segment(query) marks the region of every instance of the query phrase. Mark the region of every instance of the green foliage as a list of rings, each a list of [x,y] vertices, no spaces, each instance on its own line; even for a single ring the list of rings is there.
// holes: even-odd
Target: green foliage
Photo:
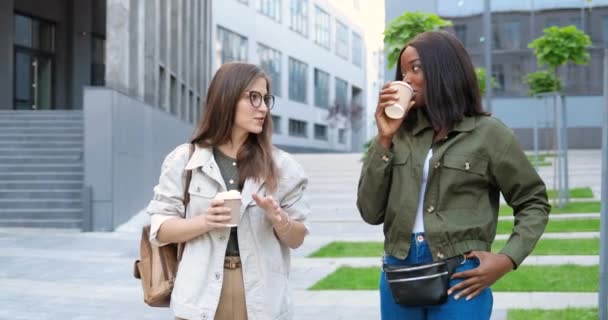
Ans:
[[[548,71],[543,70],[527,74],[524,78],[524,82],[528,84],[530,88],[529,92],[532,97],[538,94],[557,91],[561,91],[562,87],[561,79],[556,78],[554,74]]]
[[[591,46],[591,41],[589,36],[572,25],[560,28],[555,26],[543,29],[544,34],[529,44],[528,47],[534,50],[534,52],[540,65],[547,65],[553,73],[560,66],[569,61],[579,64],[584,64],[588,63],[590,56],[587,49]]]
[[[475,68],[476,77],[477,79],[480,90],[481,96],[485,95],[486,89],[486,69],[484,68]],[[491,77],[492,88],[498,88],[498,83],[495,77]]]
[[[424,32],[452,25],[451,21],[441,19],[439,15],[419,12],[406,12],[389,23],[388,27],[384,32],[385,51],[387,52],[387,67],[392,68],[396,63],[401,49],[412,39],[417,35]]]

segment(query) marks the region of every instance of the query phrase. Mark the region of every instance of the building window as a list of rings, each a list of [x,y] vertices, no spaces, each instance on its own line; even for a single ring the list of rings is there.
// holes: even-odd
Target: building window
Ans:
[[[501,49],[520,49],[520,36],[521,32],[520,27],[520,21],[509,21],[504,23],[504,36],[502,44],[503,45]]]
[[[15,13],[13,23],[14,55],[13,78],[14,108],[19,109],[51,109],[53,101],[53,86],[55,62],[55,25],[44,21],[21,15]]]
[[[583,30],[582,22],[580,17],[573,17],[569,19],[570,21],[569,25],[573,25],[579,30]]]
[[[338,129],[338,142],[341,144],[346,144],[346,129]]]
[[[217,31],[217,39],[216,46],[218,51],[217,54],[217,60],[218,66],[231,61],[247,61],[247,38],[222,27],[218,26]]]
[[[604,47],[608,48],[608,16],[604,16],[603,19],[603,27],[602,31],[603,33],[603,37]]]
[[[258,54],[260,61],[260,66],[265,72],[271,76],[272,84],[272,90],[273,94],[280,97],[282,92],[281,87],[281,53],[278,51],[259,43],[258,44]]]
[[[250,4],[249,3],[249,1],[247,0],[237,0],[237,1],[246,5]]]
[[[363,66],[362,65],[362,42],[361,38],[358,33],[353,32],[352,35],[352,60],[353,64],[359,67]]]
[[[496,92],[504,92],[505,90],[505,81],[504,70],[503,65],[493,65],[492,68],[492,77],[496,78],[497,83]]]
[[[314,139],[318,140],[322,140],[326,141],[328,140],[327,127],[326,125],[315,124],[314,127]]]
[[[51,53],[55,51],[55,26],[49,23],[22,15],[15,14],[14,19],[14,43],[20,46]]]
[[[290,57],[289,60],[289,99],[293,100],[298,102],[307,103],[307,64],[295,59]]]
[[[551,18],[547,18],[544,23],[544,28],[546,28],[550,27],[555,26],[559,27],[560,25],[560,19],[558,18],[553,17]]]
[[[455,25],[454,27],[454,31],[456,36],[463,44],[464,45],[466,45],[466,40],[467,26],[465,25]]]
[[[281,4],[280,0],[258,0],[257,2],[258,8],[257,8],[260,13],[278,22],[282,21],[281,20],[281,14],[280,16],[281,10]]]
[[[340,57],[345,58],[343,59],[348,59],[348,51],[349,45],[348,36],[349,32],[348,31],[348,27],[344,24],[336,20],[336,54]]]
[[[335,80],[335,99],[336,105],[340,108],[344,108],[347,106],[348,92],[348,83],[345,81],[341,79],[336,77]]]
[[[308,0],[291,0],[291,12],[290,29],[306,37],[308,36]]]
[[[96,34],[92,34],[92,61],[91,68],[92,66],[91,79],[91,85],[96,86],[105,86],[105,38],[101,36]]]
[[[330,80],[329,74],[325,72],[315,68],[314,71],[314,86],[315,106],[326,109],[328,109],[329,105],[329,78]]]
[[[307,122],[293,119],[289,119],[289,135],[295,137],[307,137]]]
[[[315,43],[327,49],[330,49],[330,18],[328,13],[322,9],[315,5],[315,40],[314,38]]]
[[[273,131],[274,134],[281,134],[282,132],[281,121],[281,117],[277,115],[272,115]]]
[[[524,75],[522,68],[522,63],[513,63],[509,69],[510,78],[508,91],[513,94],[518,95],[525,95],[522,79]]]

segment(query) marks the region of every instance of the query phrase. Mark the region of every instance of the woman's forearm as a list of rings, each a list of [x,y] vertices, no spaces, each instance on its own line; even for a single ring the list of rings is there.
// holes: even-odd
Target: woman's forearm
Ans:
[[[175,218],[164,221],[161,225],[158,232],[157,237],[158,240],[163,243],[181,243],[189,241],[209,231],[204,224],[202,219],[192,218]]]

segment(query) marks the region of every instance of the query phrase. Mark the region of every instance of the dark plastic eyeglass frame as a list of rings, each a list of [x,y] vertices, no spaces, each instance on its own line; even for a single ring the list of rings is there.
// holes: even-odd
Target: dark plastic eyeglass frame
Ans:
[[[248,95],[250,102],[253,107],[258,108],[262,105],[262,101],[265,101],[264,102],[270,111],[274,106],[275,102],[275,96],[270,94],[262,95],[260,92],[253,90],[249,91],[245,91],[244,94]],[[254,97],[253,99],[252,93],[258,94],[261,98],[260,103],[256,105],[254,102]],[[266,100],[269,96],[271,104],[269,105],[267,101]]]

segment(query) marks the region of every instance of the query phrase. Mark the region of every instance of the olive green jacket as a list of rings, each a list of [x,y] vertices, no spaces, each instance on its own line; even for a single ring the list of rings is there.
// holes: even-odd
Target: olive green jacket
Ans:
[[[439,260],[474,250],[489,251],[496,234],[500,193],[514,210],[515,223],[511,235],[501,252],[511,258],[518,266],[532,250],[546,227],[550,210],[545,185],[521,149],[512,131],[496,119],[488,116],[467,117],[458,122],[446,138],[432,145],[434,132],[426,118],[419,113],[418,122],[410,132],[402,128],[394,137],[392,147],[388,150],[378,143],[376,139],[372,142],[362,168],[358,189],[357,205],[363,219],[370,224],[384,224],[385,243],[383,248],[387,254],[403,259],[407,256],[421,190],[422,172],[428,150],[432,147],[433,155],[430,160],[427,187],[424,197],[424,224],[425,234],[434,260]]]

